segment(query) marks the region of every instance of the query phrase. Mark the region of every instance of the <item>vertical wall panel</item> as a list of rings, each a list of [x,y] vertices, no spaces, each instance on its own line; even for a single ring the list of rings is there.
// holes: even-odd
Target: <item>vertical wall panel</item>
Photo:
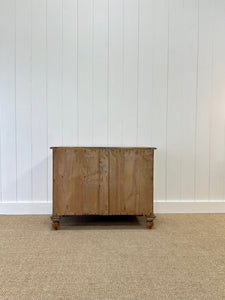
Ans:
[[[62,84],[63,116],[63,125],[62,131],[63,141],[63,145],[68,146],[77,144],[77,132],[78,128],[77,107],[77,0],[63,0],[62,23],[63,28],[62,34],[63,38],[62,43]]]
[[[225,2],[222,0],[215,1],[214,22],[214,38],[213,61],[213,93],[211,123],[210,156],[210,200],[219,200],[224,201],[224,163],[225,165],[224,157],[225,149],[224,145],[225,137],[225,133],[224,128],[225,122],[225,55],[224,57],[225,49]]]
[[[31,105],[32,109],[32,201],[46,201],[47,197],[47,166],[48,168],[47,159],[48,150],[47,137],[48,132],[47,129],[47,119],[46,78],[46,26],[46,0],[32,0],[32,63],[31,67],[32,73],[32,101]]]
[[[17,156],[17,197],[18,201],[30,201],[32,195],[31,186],[32,177],[31,168],[31,151],[32,147],[31,132],[31,106],[32,102],[31,87],[31,1],[27,0],[22,0],[20,1],[16,1],[16,124]]]
[[[199,201],[207,201],[209,198],[209,176],[210,146],[210,135],[212,99],[212,80],[213,48],[213,26],[214,4],[214,0],[199,0],[199,28],[198,51],[198,73],[197,98],[196,109],[197,113],[196,120],[196,150],[195,191],[195,198]]]
[[[62,109],[63,105],[62,98],[62,0],[48,0],[47,3],[47,93],[48,113],[48,200],[50,201],[52,198],[52,152],[49,147],[62,145],[62,128],[63,124],[62,115]]]
[[[1,153],[1,146],[0,149],[0,202],[2,202],[2,177],[1,179],[2,175],[2,171],[1,173],[2,168]],[[0,123],[0,144],[1,142],[1,121]],[[1,74],[0,76],[0,81],[1,79]],[[1,64],[0,66],[1,68]],[[0,85],[1,87],[1,83]],[[1,111],[0,113],[1,115]]]
[[[155,173],[154,190],[155,200],[164,201],[166,196],[166,132],[167,122],[166,124],[167,116],[167,82],[168,60],[168,0],[153,1],[152,15],[153,19],[152,25],[153,35],[152,47],[153,45],[152,58],[152,108],[150,112],[151,120],[151,145],[157,147],[155,154]]]
[[[94,0],[78,0],[78,96],[79,118],[79,133],[78,140],[80,145],[89,145],[93,143],[93,21],[93,10]]]
[[[1,164],[1,200],[5,202],[16,202],[16,137],[15,114],[15,41],[15,0],[10,0],[8,1],[0,1],[0,32],[1,40],[0,63],[0,91],[1,89],[0,97],[1,111],[0,109],[1,117],[0,123],[1,129]]]
[[[124,79],[123,77],[124,85],[124,90],[123,99],[124,103],[123,116],[123,141],[124,145],[128,146],[132,146],[136,145],[137,141],[137,112],[138,90],[138,55],[139,23],[139,0],[124,0]]]
[[[107,145],[108,123],[108,0],[94,0],[93,15],[94,22],[93,25],[93,145]]]
[[[184,22],[183,19],[184,15],[183,10],[183,1],[177,0],[173,0],[169,2],[169,40],[168,47],[169,45],[168,66],[168,100],[167,123],[167,149],[166,147],[167,155],[167,185],[166,189],[167,193],[167,200],[181,200],[181,137],[183,133],[181,131],[181,121],[182,117],[181,113],[182,107],[182,98],[183,94],[182,90],[183,82],[183,61],[184,57],[183,53],[184,33],[183,26]]]
[[[123,131],[122,125],[123,123],[123,72],[124,68],[123,45],[123,24],[124,2],[120,0],[116,0],[114,1],[109,1],[109,64],[108,69],[109,75],[109,89],[108,93],[109,97],[109,118],[108,122],[109,126],[109,144],[118,146],[122,145]]]
[[[182,83],[181,114],[181,137],[180,141],[181,167],[181,200],[188,201],[195,199],[195,152],[196,130],[196,110],[197,88],[197,72],[198,44],[198,1],[194,0],[184,1],[183,8],[183,36],[185,37],[183,40],[183,66],[182,77],[183,85]]]
[[[136,113],[138,118],[137,139],[137,144],[140,146],[147,145],[151,145],[152,119],[153,112],[152,83],[153,67],[152,69],[153,57],[153,1],[145,0],[141,0],[139,3],[139,12],[138,31],[139,35],[138,40],[138,88],[138,104]],[[133,121],[135,123],[135,117]]]

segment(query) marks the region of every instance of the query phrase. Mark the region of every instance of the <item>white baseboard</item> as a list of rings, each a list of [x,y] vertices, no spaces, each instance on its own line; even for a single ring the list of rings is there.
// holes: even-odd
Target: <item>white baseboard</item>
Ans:
[[[157,213],[225,213],[225,202],[155,202],[154,205],[154,212]]]
[[[4,203],[0,203],[0,215],[34,215],[51,214],[52,212],[52,203],[46,203],[40,202],[30,203],[6,203],[2,202]]]
[[[225,202],[154,202],[154,211],[157,215],[157,213],[225,213]],[[30,215],[28,214],[38,215],[45,214],[50,215],[52,212],[52,203],[35,202],[35,203],[6,203],[2,202],[0,205],[0,215]]]

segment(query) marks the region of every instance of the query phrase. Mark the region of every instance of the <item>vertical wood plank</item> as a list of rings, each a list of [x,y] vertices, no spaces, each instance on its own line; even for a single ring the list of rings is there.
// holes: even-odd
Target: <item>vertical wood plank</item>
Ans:
[[[1,170],[0,168],[1,176],[1,201],[6,202],[17,202],[17,195],[16,170],[17,166],[16,161],[16,143],[15,106],[15,17],[16,9],[14,0],[10,0],[8,1],[0,1],[0,32],[1,40],[0,63],[0,87],[1,93],[0,97],[1,109],[0,114],[1,112],[1,151]]]
[[[119,212],[121,211],[122,203],[122,197],[123,197],[121,188],[123,185],[122,175],[122,171],[124,168],[123,152],[121,150],[117,149],[111,149],[109,152],[109,199],[108,210],[110,215],[115,215]]]
[[[124,0],[124,79],[124,95],[123,126],[123,142],[125,146],[132,146],[136,145],[137,139],[137,116],[138,86],[137,82],[138,78],[138,39],[139,17],[139,0]]]
[[[48,148],[52,146],[58,146],[62,145],[62,0],[48,0],[47,3],[47,93],[48,115]],[[52,156],[51,151],[52,150],[48,149],[48,201],[51,201],[52,197]]]
[[[93,20],[93,0],[78,0],[78,95],[79,117],[79,144],[83,146],[93,144]]]
[[[107,145],[108,137],[108,71],[108,4],[109,0],[94,0],[93,13],[93,55],[93,144],[99,146],[103,145]]]
[[[63,0],[62,23],[63,28],[62,34],[63,38],[62,43],[62,98],[63,102],[62,115],[63,120],[62,125],[63,145],[68,146],[76,146],[78,137],[77,136],[78,125],[77,114],[77,48],[77,0]]]
[[[47,171],[48,167],[47,159],[48,151],[47,137],[48,132],[47,127],[47,114],[46,83],[47,85],[46,76],[46,36],[46,0],[33,0],[32,3],[32,63],[31,67],[32,71],[32,101],[31,105],[32,109],[32,201],[47,201],[48,177]]]
[[[148,214],[152,212],[153,186],[153,150],[149,149],[134,149],[123,148],[117,149],[109,149],[109,215],[118,214],[125,215],[129,214],[133,215]]]
[[[123,64],[124,60],[123,55],[123,18],[124,2],[120,0],[115,0],[113,1],[109,1],[109,67],[108,71],[109,81],[109,89],[108,93],[109,101],[109,141],[109,145],[114,146],[121,146],[123,141],[122,142],[123,134],[123,71],[124,67]]]
[[[82,163],[84,160],[84,152],[78,149],[74,150],[58,149],[53,149],[54,161],[53,159],[54,166],[53,170],[54,174],[54,186],[53,195],[54,199],[53,204],[54,214],[63,214],[67,215],[72,214],[83,214],[83,194],[82,175],[83,177],[82,168]],[[72,168],[75,164],[76,168]],[[64,191],[67,190],[67,192]]]
[[[120,208],[121,210],[121,214],[135,214],[136,206],[140,198],[139,189],[139,183],[140,177],[138,161],[138,150],[132,150],[128,149],[126,150],[122,150],[123,152],[124,167],[122,170],[122,180],[121,184],[122,196],[122,204]]]
[[[152,24],[153,38],[152,45],[153,43],[152,58],[152,106],[150,111],[151,125],[150,130],[151,146],[157,147],[157,151],[155,153],[155,162],[154,173],[155,178],[154,185],[154,197],[155,201],[164,201],[166,197],[166,144],[167,122],[167,83],[168,61],[168,10],[168,0],[159,0],[157,1],[153,1],[152,14],[153,19]]]
[[[183,1],[177,0],[173,0],[169,2],[169,41],[168,48],[169,46],[168,65],[168,94],[167,123],[167,144],[166,148],[167,154],[167,164],[166,179],[167,177],[166,190],[167,200],[180,200],[181,196],[181,145],[180,143],[182,134],[181,129],[181,121],[182,117],[181,113],[182,103],[183,69],[183,41],[184,37],[183,30]]]
[[[225,130],[224,132],[225,124],[225,55],[224,57],[225,49],[225,20],[224,16],[225,8],[225,2],[220,0],[216,0],[214,6],[215,4],[214,23],[214,37],[213,60],[213,76],[212,80],[213,84],[212,105],[211,126],[210,141],[210,188],[209,192],[211,201],[224,201],[224,190],[225,186],[224,181],[224,166],[225,162],[224,159],[225,147],[224,143],[225,139]]]
[[[53,150],[54,152],[54,214],[65,215],[80,215],[99,214],[108,215],[108,150],[104,149],[86,148],[71,149],[65,148],[58,148]]]
[[[183,40],[183,66],[182,77],[183,83],[182,87],[181,122],[181,131],[182,133],[180,141],[181,169],[181,201],[188,201],[195,198],[195,153],[196,131],[196,114],[197,92],[197,76],[198,68],[197,70],[198,50],[198,2],[194,0],[184,1],[183,14],[183,36],[185,37]]]
[[[109,188],[108,184],[109,180],[109,150],[104,148],[103,148],[99,150],[99,193],[98,206],[97,211],[98,209],[99,214],[106,215],[108,215],[108,206],[109,200],[108,202],[109,194]]]
[[[195,158],[196,162],[195,175],[195,198],[199,201],[208,201],[209,197],[209,192],[210,184],[209,186],[210,170],[210,145],[211,119],[212,97],[212,79],[213,47],[213,25],[214,5],[214,0],[199,0],[199,25],[198,58],[198,72],[197,103],[196,108],[197,112],[196,121],[196,154]]]
[[[136,209],[138,214],[149,214],[153,212],[153,204],[154,188],[153,184],[154,184],[153,180],[154,174],[154,150],[152,149],[139,149],[138,160],[138,167],[139,177],[138,181],[139,187],[139,196],[136,200]]]
[[[31,168],[31,154],[32,150],[31,129],[32,120],[31,109],[31,101],[32,97],[31,90],[31,1],[27,0],[21,0],[20,2],[16,1],[16,126],[17,160],[17,198],[19,202],[30,201],[32,193],[31,188],[32,177]]]
[[[87,148],[84,150],[84,158],[82,167],[83,168],[79,170],[83,173],[82,180],[82,193],[83,191],[82,200],[82,204],[83,214],[96,214],[97,208],[99,201],[99,167],[100,169],[99,160],[99,154],[98,150],[94,149]]]

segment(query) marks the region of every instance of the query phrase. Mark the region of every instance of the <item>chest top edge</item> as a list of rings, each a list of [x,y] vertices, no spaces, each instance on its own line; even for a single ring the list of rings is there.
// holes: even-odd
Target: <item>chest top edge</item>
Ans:
[[[147,149],[155,150],[158,148],[154,147],[98,147],[92,146],[94,147],[90,146],[91,147],[87,146],[82,146],[84,147],[80,146],[79,147],[73,146],[53,146],[49,148],[52,149],[67,149],[71,150],[80,149],[107,149],[105,150],[110,149],[108,150],[113,149],[129,149],[127,150],[132,149],[141,149],[146,150],[144,149],[148,150]]]

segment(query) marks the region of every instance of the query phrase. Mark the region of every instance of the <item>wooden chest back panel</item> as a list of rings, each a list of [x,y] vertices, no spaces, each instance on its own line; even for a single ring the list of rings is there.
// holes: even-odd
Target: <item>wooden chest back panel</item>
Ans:
[[[153,208],[153,149],[144,150],[140,149],[136,150],[132,149],[114,149],[110,151],[109,157],[110,161],[109,163],[110,167],[109,174],[109,214],[132,214],[140,215],[151,213]]]
[[[111,215],[126,214],[135,215],[150,214],[153,210],[153,160],[154,150],[150,148],[71,148],[62,147],[58,148],[53,148],[53,215],[91,215],[95,214],[102,215]]]
[[[54,214],[68,215],[103,214],[108,214],[108,181],[107,177],[108,167],[108,155],[104,149],[99,150],[91,149],[76,149],[54,149],[54,166],[53,205]]]

